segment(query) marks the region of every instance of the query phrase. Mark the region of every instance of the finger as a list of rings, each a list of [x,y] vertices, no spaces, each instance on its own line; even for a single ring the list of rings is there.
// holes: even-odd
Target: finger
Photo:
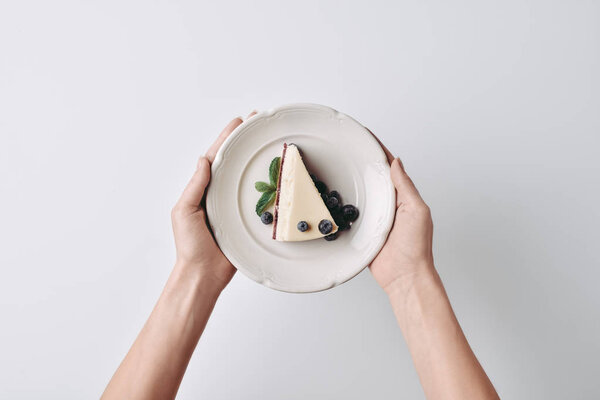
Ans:
[[[206,188],[210,180],[210,165],[206,157],[201,157],[198,162],[197,169],[184,190],[178,202],[179,205],[184,207],[197,209],[200,205],[202,199]]]
[[[366,128],[371,134],[376,139],[383,150],[387,158],[389,164],[390,163],[391,164],[394,159],[394,157],[390,151],[387,148],[380,140],[370,129]]]
[[[206,158],[208,159],[209,163],[213,162],[217,152],[220,147],[225,140],[232,132],[236,128],[244,121],[239,117],[234,118],[223,130],[209,149],[206,154]]]
[[[391,179],[397,191],[397,204],[410,201],[421,200],[421,197],[417,189],[412,181],[405,171],[402,163],[399,158],[395,158],[392,162],[390,167],[391,171]]]
[[[246,118],[246,120],[250,118],[258,113],[256,110],[253,110]]]

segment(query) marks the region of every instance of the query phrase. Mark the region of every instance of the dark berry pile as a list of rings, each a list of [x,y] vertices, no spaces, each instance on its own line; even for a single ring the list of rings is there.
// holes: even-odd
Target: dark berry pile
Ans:
[[[335,240],[337,237],[339,232],[350,229],[352,224],[359,217],[359,211],[354,205],[348,204],[344,205],[340,194],[335,190],[329,192],[326,184],[318,180],[317,177],[311,174],[311,177],[322,198],[330,212],[338,228],[338,232],[324,236],[325,240],[330,241]],[[324,234],[331,232],[331,227],[328,231],[324,225],[325,230],[321,230],[321,226],[319,226],[319,230]]]

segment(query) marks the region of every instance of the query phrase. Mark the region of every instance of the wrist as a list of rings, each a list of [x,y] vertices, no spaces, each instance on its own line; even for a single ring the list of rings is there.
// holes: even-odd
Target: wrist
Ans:
[[[216,277],[211,274],[206,266],[191,262],[177,261],[174,267],[170,278],[179,289],[184,290],[192,290],[216,300],[226,285],[219,281]]]
[[[434,300],[445,296],[445,291],[442,283],[432,263],[428,268],[424,268],[410,277],[406,279],[399,280],[386,288],[386,292],[391,305],[401,330],[406,334],[407,327],[416,322],[421,321],[428,315],[431,304]]]
[[[431,282],[436,279],[437,274],[432,260],[425,260],[410,268],[406,268],[411,272],[406,272],[400,275],[390,282],[383,288],[388,297],[405,295],[414,290],[415,286],[422,283]]]

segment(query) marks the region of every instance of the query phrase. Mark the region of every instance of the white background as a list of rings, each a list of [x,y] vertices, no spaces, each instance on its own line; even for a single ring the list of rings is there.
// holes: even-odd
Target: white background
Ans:
[[[121,1],[2,1],[0,10],[0,399],[97,399],[147,317],[172,267],[174,256],[169,213],[197,160],[231,117],[291,102],[317,102],[348,113],[373,130],[404,163],[434,213],[436,263],[469,341],[503,399],[587,399],[599,397],[600,317],[599,266],[600,4],[594,1],[295,1],[179,2]],[[180,390],[180,399],[416,399],[424,397],[385,295],[366,271],[337,289],[317,294],[293,295],[271,291],[238,274],[221,297],[192,360]]]

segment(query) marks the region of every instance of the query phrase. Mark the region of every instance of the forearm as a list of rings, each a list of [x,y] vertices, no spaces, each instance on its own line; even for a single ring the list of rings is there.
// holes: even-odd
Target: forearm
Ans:
[[[174,398],[190,358],[207,322],[220,292],[216,285],[198,272],[199,269],[184,265],[176,265],[153,311],[132,347],[108,385],[103,395],[102,399],[161,399]]]
[[[428,399],[497,399],[498,397],[492,385],[471,349],[454,314],[440,278],[432,264],[428,263],[420,268],[421,272],[394,284],[387,290],[394,312],[407,343],[426,395]]]

